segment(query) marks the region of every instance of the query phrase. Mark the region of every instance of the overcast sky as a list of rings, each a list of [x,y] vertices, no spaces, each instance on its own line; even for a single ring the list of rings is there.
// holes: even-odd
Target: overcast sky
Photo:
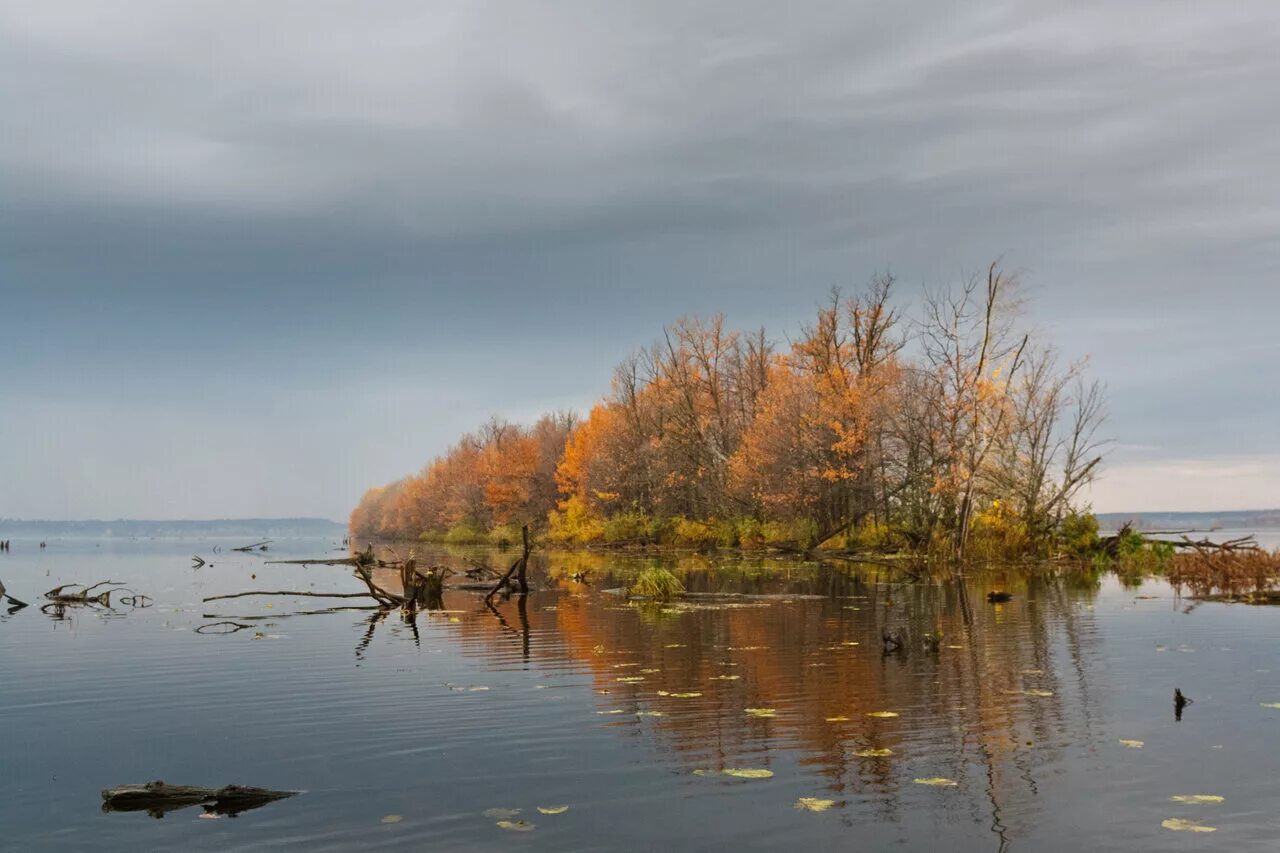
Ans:
[[[585,407],[606,388],[613,363],[683,313],[726,311],[732,323],[792,333],[833,284],[854,288],[885,268],[898,275],[904,300],[1002,257],[1026,282],[1031,318],[1071,356],[1089,353],[1111,392],[1110,467],[1093,495],[1096,510],[1249,508],[1280,505],[1280,110],[1280,5],[1273,1],[987,2],[430,2],[0,0],[0,516],[64,518],[320,515],[342,520],[365,488],[411,472],[491,413],[522,420],[548,408]]]

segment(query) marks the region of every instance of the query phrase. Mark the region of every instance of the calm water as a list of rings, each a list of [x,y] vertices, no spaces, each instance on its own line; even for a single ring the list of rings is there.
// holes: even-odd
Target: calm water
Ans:
[[[819,849],[1082,850],[1275,850],[1280,836],[1280,711],[1261,706],[1280,701],[1280,610],[1213,604],[1190,608],[1159,581],[1125,589],[1116,581],[983,575],[960,586],[903,586],[877,570],[683,558],[670,562],[692,590],[748,593],[766,598],[699,598],[671,608],[635,607],[605,591],[646,563],[642,558],[586,554],[536,555],[537,593],[487,610],[476,593],[448,592],[445,613],[420,614],[414,624],[357,610],[294,616],[343,600],[247,598],[201,604],[201,597],[249,589],[358,590],[346,568],[267,566],[263,556],[219,553],[206,541],[52,542],[47,552],[20,540],[0,560],[0,580],[29,603],[56,584],[112,578],[154,598],[153,608],[42,614],[36,605],[0,620],[0,847],[17,850],[510,849]],[[101,813],[99,788],[154,779],[209,786],[238,783],[306,792],[230,819],[202,819],[198,806],[154,819],[143,813]],[[885,628],[944,632],[942,649],[882,655],[880,635]],[[272,546],[275,559],[332,553],[332,541],[285,541]],[[1163,830],[1166,818],[1188,818],[1218,828],[1213,835]],[[427,557],[463,566],[467,558],[509,563],[510,555],[458,552]],[[495,807],[537,826],[524,834],[498,828]],[[223,636],[195,632],[220,618],[251,626]],[[1176,685],[1196,701],[1177,723],[1170,698]],[[1168,799],[1183,794],[1220,794],[1221,805],[1185,805]],[[834,801],[818,813],[793,807],[800,797]],[[986,603],[991,587],[1016,593],[1008,605]],[[771,770],[771,778],[726,777],[725,770]],[[916,784],[934,776],[956,781],[954,787]],[[566,806],[563,814],[541,815],[537,807]],[[590,569],[589,587],[567,577]],[[190,569],[195,552],[214,565]]]

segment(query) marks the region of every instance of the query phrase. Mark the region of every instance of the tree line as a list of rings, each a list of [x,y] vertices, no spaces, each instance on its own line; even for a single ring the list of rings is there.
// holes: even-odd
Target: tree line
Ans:
[[[584,418],[568,412],[548,414],[528,428],[495,419],[462,439],[418,474],[368,492],[351,516],[354,535],[502,540],[527,522],[559,541],[810,548],[815,546],[925,551],[957,558],[1060,551],[1097,528],[1077,499],[1101,465],[1099,427],[1105,416],[1103,387],[1086,376],[1083,362],[1064,363],[1054,348],[1025,326],[1015,279],[993,263],[983,275],[925,293],[912,313],[898,305],[893,277],[877,276],[853,296],[834,293],[784,347],[761,331],[731,331],[722,317],[677,320],[654,344],[627,357],[614,371],[611,389]]]

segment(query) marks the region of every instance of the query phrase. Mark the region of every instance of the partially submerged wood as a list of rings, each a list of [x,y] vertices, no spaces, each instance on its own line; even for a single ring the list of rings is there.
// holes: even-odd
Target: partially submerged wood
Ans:
[[[510,579],[514,573],[517,577],[520,594],[528,594],[527,567],[531,549],[529,536],[528,525],[523,525],[522,530],[522,539],[523,547],[521,557],[517,559],[506,573],[489,591],[485,599],[487,603],[501,590],[510,584]]]
[[[261,551],[266,551],[272,540],[267,539],[257,542],[250,545],[234,548],[233,551],[242,552],[248,552],[256,550]]]
[[[11,614],[30,605],[19,600],[8,594],[6,589],[2,581],[0,581],[0,599],[4,599],[8,601],[11,606],[9,612]]]
[[[275,801],[295,796],[298,791],[282,791],[238,785],[228,785],[217,789],[197,786],[173,785],[158,780],[142,784],[128,784],[102,790],[103,812],[147,811],[152,817],[161,818],[165,813],[197,805],[203,806],[207,813],[232,816],[244,811],[254,809]]]

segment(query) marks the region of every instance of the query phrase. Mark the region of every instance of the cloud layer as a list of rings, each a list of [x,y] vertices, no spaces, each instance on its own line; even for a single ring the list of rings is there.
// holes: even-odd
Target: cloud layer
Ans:
[[[1072,355],[1088,351],[1112,388],[1117,468],[1143,461],[1271,452],[1280,418],[1280,395],[1265,374],[1280,354],[1272,326],[1280,306],[1280,175],[1273,149],[1280,119],[1267,105],[1280,71],[1280,9],[1270,2],[1020,2],[883,4],[627,3],[174,3],[127,2],[0,3],[0,103],[12,132],[0,134],[0,288],[8,330],[0,343],[0,381],[23,405],[3,409],[0,516],[344,514],[365,485],[405,473],[491,411],[518,415],[545,405],[583,405],[605,386],[610,363],[683,312],[726,310],[734,321],[789,331],[831,284],[855,285],[886,267],[900,275],[905,297],[1004,255],[1030,285],[1032,314]],[[1280,504],[1268,478],[1257,478],[1245,503]],[[1193,509],[1209,500],[1185,484],[1169,501]]]

